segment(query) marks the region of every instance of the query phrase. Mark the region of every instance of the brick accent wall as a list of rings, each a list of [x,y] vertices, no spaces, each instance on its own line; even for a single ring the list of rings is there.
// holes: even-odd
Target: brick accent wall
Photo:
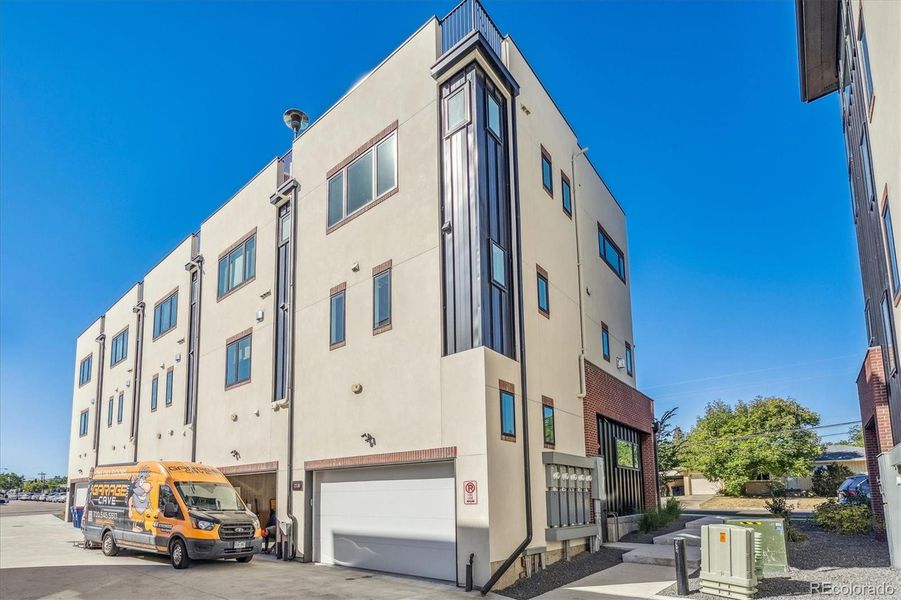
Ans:
[[[373,466],[446,460],[455,458],[457,454],[457,446],[376,454],[352,456],[317,460],[305,461],[304,466],[305,470],[319,470],[365,466]]]
[[[877,459],[878,454],[892,449],[892,431],[881,347],[872,347],[868,350],[857,379],[858,395],[863,429],[867,467],[871,489],[873,510],[876,519],[884,523],[884,514],[883,499],[879,482],[879,469]],[[885,529],[877,529],[876,534],[878,538],[885,539]]]
[[[652,507],[657,506],[656,471],[653,431],[654,413],[653,400],[636,389],[623,382],[586,359],[585,363],[586,383],[586,394],[583,400],[583,420],[586,456],[598,456],[598,444],[597,415],[599,414],[641,432],[642,465],[645,506]]]

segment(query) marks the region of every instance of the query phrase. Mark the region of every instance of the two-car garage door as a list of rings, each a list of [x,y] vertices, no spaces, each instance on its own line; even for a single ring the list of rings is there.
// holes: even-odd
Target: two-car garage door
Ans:
[[[348,469],[317,472],[314,494],[314,537],[316,541],[315,555],[318,562],[447,580],[456,580],[454,476],[452,463],[426,463],[422,464]]]

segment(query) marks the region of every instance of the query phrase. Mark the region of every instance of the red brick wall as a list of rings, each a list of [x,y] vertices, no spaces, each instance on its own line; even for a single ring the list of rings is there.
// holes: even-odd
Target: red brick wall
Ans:
[[[586,380],[586,393],[583,403],[583,414],[586,456],[596,456],[598,449],[597,415],[599,414],[641,432],[642,463],[645,506],[654,507],[657,503],[656,474],[656,464],[653,443],[653,427],[654,415],[653,400],[590,362],[585,360]]]
[[[857,379],[859,402],[863,427],[866,459],[871,489],[873,510],[877,519],[884,523],[883,501],[878,479],[879,471],[877,457],[880,453],[885,452],[892,448],[892,432],[881,347],[871,347],[868,351]],[[877,537],[885,538],[885,530],[877,530]]]

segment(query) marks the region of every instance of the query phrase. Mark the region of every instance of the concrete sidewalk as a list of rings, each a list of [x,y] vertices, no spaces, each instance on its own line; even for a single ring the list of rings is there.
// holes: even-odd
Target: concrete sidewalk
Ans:
[[[661,591],[675,583],[675,573],[673,567],[628,563],[622,563],[608,569],[603,570],[536,597],[543,600],[632,600],[637,598],[646,599],[653,598]]]

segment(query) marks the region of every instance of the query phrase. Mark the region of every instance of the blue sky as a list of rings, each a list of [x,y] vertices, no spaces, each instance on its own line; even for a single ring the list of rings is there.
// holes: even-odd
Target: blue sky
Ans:
[[[577,132],[628,217],[638,385],[657,400],[657,413],[678,404],[681,424],[689,426],[707,401],[749,399],[757,395],[790,395],[822,414],[824,424],[859,418],[854,381],[865,349],[859,274],[836,98],[805,105],[800,102],[793,2],[597,2],[544,4],[487,0],[487,8],[503,32],[512,34]],[[451,9],[451,0],[395,3],[46,3],[0,3],[0,383],[0,466],[28,474],[66,472],[75,339],[98,315],[270,159],[288,148],[290,135],[280,120],[283,109],[296,105],[316,117],[431,16]]]

